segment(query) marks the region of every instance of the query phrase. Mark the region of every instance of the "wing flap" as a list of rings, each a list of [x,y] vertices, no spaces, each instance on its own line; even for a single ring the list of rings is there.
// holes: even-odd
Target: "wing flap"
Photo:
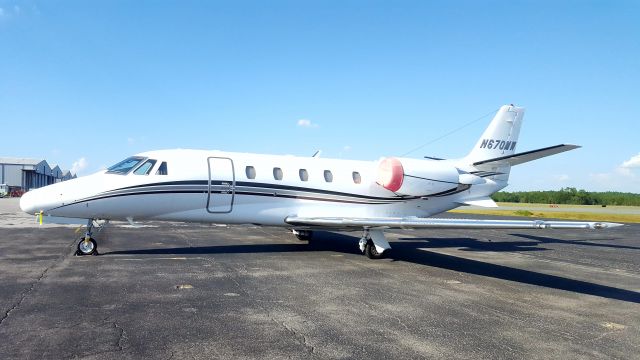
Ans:
[[[284,221],[293,226],[333,228],[337,229],[390,228],[410,229],[414,228],[469,229],[598,229],[611,228],[624,225],[619,223],[601,222],[554,221],[538,220],[490,220],[443,218],[425,218],[411,217],[397,218],[393,217],[385,218],[351,218],[329,217],[305,217],[289,216]]]

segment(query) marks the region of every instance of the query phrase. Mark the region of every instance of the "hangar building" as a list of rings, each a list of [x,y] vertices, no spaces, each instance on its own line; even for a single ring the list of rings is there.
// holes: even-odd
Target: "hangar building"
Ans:
[[[12,188],[26,191],[59,182],[71,179],[77,176],[69,171],[62,171],[58,165],[50,166],[46,160],[0,157],[0,184],[5,184]]]

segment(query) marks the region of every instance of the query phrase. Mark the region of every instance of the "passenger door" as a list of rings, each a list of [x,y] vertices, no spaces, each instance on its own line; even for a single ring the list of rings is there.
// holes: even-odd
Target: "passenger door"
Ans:
[[[207,211],[211,213],[229,213],[232,211],[235,192],[235,175],[233,162],[231,158],[217,157],[208,157],[209,180],[208,191]]]

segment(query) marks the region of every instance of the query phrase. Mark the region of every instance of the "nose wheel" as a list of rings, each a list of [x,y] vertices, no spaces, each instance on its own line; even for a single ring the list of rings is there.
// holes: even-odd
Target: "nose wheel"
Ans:
[[[88,237],[81,237],[78,243],[76,255],[80,256],[89,255],[97,255],[97,245],[96,241],[92,238]]]
[[[98,255],[97,248],[97,244],[95,240],[91,237],[94,224],[93,219],[89,219],[87,225],[87,230],[85,236],[81,238],[78,243],[77,247],[76,256],[93,255]]]

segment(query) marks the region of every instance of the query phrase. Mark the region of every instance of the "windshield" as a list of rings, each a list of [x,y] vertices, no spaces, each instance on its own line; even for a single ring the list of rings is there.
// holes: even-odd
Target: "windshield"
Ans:
[[[156,162],[156,160],[154,160],[150,159],[140,166],[134,171],[134,174],[139,175],[148,175],[152,169]]]
[[[135,157],[130,157],[112,166],[107,169],[107,173],[114,174],[123,174],[123,175],[128,173],[145,159],[144,157],[133,156]]]

